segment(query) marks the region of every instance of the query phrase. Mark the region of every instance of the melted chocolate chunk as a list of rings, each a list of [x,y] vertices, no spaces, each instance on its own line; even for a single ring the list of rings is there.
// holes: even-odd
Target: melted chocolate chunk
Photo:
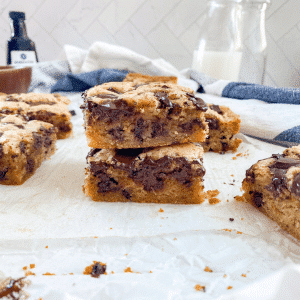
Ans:
[[[178,125],[182,128],[183,132],[189,133],[193,131],[195,125],[198,125],[200,128],[205,129],[205,127],[201,121],[201,120],[197,118],[191,121],[192,122],[184,123],[180,125]]]
[[[134,126],[133,132],[136,138],[142,143],[143,141],[143,136],[145,132],[148,127],[148,125],[146,121],[142,118],[139,118],[136,123],[135,128]]]
[[[229,150],[229,146],[228,143],[224,142],[220,143],[222,144],[222,152],[225,152]]]
[[[124,189],[123,191],[122,189],[122,194],[126,199],[130,200],[131,199],[131,195],[128,191]]]
[[[257,207],[261,207],[264,204],[263,199],[263,194],[256,191],[253,194],[253,201]]]
[[[92,269],[91,276],[94,277],[98,278],[100,275],[105,273],[106,269],[106,265],[101,265],[100,263],[96,262],[92,267]]]
[[[115,161],[124,164],[130,164],[139,154],[143,153],[144,149],[145,148],[137,148],[135,149],[116,149],[116,152],[114,158]]]
[[[86,158],[87,159],[90,157],[92,157],[97,153],[102,150],[100,149],[98,149],[92,148],[89,152]]]
[[[3,169],[1,170],[0,168],[0,181],[5,179],[6,173],[8,172],[8,168]]]
[[[33,102],[29,101],[23,101],[26,103],[31,106],[46,105],[55,105],[56,103],[57,102],[45,101],[37,101]]]
[[[151,137],[154,138],[160,136],[165,136],[169,133],[165,130],[166,125],[165,123],[157,122],[153,123],[152,122],[151,128],[152,132],[151,130]]]
[[[111,87],[107,89],[107,90],[117,94],[121,94],[121,92],[120,92],[115,89]]]
[[[36,133],[33,133],[33,137],[34,141],[33,147],[36,151],[40,149],[42,147],[43,143],[43,137],[40,135]]]
[[[282,191],[283,192],[286,189],[288,189],[288,186],[286,177],[286,173],[289,168],[294,166],[299,167],[300,167],[300,160],[282,156],[284,155],[273,155],[272,157],[273,159],[274,157],[275,161],[272,165],[269,166],[270,171],[273,175],[271,183],[265,187],[267,190],[273,193],[274,197],[278,197]]]
[[[111,123],[116,122],[118,122],[122,117],[126,118],[130,117],[134,114],[134,110],[133,107],[128,106],[127,104],[128,103],[123,100],[119,100],[115,101],[104,101],[104,102],[100,104],[96,104],[95,102],[89,101],[84,105],[80,107],[84,109],[88,109],[91,113],[89,117],[88,124],[88,126],[92,124],[95,119],[95,121],[99,120]]]
[[[193,103],[197,110],[200,110],[204,112],[207,111],[208,108],[205,102],[200,98],[196,97],[193,94],[187,93],[186,94],[191,102]]]
[[[98,98],[107,99],[118,99],[119,97],[117,95],[113,94],[98,94],[96,95]]]
[[[164,85],[162,86],[160,87],[166,89],[170,88],[166,85]]]
[[[19,125],[15,124],[14,126],[20,129],[24,129],[26,128],[22,125]]]
[[[120,126],[109,130],[108,133],[114,138],[119,141],[123,141],[124,139],[124,132],[123,127]]]
[[[172,115],[176,116],[180,115],[180,114],[182,110],[181,106],[179,104],[175,103],[174,102],[173,107],[170,108],[168,112],[168,117],[170,117]]]
[[[3,157],[4,153],[3,149],[3,145],[1,143],[0,146],[0,159]]]
[[[37,112],[28,112],[27,117],[28,115],[29,120],[40,120],[42,121],[52,123],[50,122],[52,117],[53,116],[56,114],[51,112],[45,111],[39,111]]]
[[[0,112],[0,113],[7,114],[11,114],[14,112],[12,110],[6,109],[2,109]]]
[[[28,159],[27,162],[26,166],[26,170],[28,173],[32,173],[33,172],[35,167],[35,163],[33,159]]]
[[[291,192],[297,196],[300,197],[300,173],[299,173],[297,174],[296,174],[293,180],[293,182],[291,188]]]
[[[223,113],[219,106],[220,105],[212,105],[211,104],[210,109],[216,111],[217,113],[222,115]]]
[[[20,150],[23,154],[24,153],[26,152],[26,145],[22,140],[19,144]]]
[[[19,102],[21,101],[15,98],[12,98],[14,97],[10,95],[6,97],[8,98],[5,99],[5,101],[15,102]]]
[[[218,130],[219,128],[219,121],[218,119],[210,118],[206,118],[206,120],[208,123],[209,129],[212,130]]]
[[[72,130],[71,127],[71,125],[69,124],[61,123],[57,126],[59,130],[59,131],[64,132],[68,132]]]
[[[171,101],[168,97],[168,94],[164,92],[158,92],[154,93],[154,96],[159,100],[160,104],[161,105],[157,108],[163,109],[168,108],[172,108],[173,106],[172,102]]]

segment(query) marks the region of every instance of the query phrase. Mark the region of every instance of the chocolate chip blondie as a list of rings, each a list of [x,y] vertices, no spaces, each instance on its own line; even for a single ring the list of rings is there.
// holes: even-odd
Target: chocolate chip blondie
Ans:
[[[204,143],[202,144],[205,152],[211,151],[215,152],[222,153],[229,151],[236,151],[242,141],[242,140],[234,136],[239,132],[240,126],[241,121],[239,116],[230,110],[228,107],[211,104],[207,104],[209,109],[205,113],[205,117],[209,127],[209,132],[207,137]]]
[[[276,154],[269,158],[259,161],[246,171],[246,177],[243,181],[242,188],[243,186],[245,200],[251,204],[280,225],[285,230],[295,237],[300,240],[300,146],[299,146],[284,150],[283,155]]]
[[[8,115],[0,113],[0,184],[11,185],[19,185],[25,182],[30,177],[31,177],[44,160],[50,157],[55,152],[56,134],[56,129],[52,124],[35,120],[30,121],[27,117],[20,115]]]
[[[204,201],[205,194],[203,191],[203,178],[205,171],[202,161],[203,147],[189,143],[184,144],[152,148],[124,149],[92,149],[87,156],[87,164],[85,182],[83,189],[84,193],[94,201],[125,202],[140,202],[163,203],[186,204],[198,204]]]
[[[177,84],[177,77],[173,76],[155,76],[145,75],[138,73],[130,73],[129,72],[123,81],[124,82],[132,82],[138,85],[141,84],[145,84],[153,82],[170,83]]]
[[[176,143],[197,142],[204,142],[208,131],[208,127],[206,122],[204,113],[207,109],[205,102],[201,99],[195,96],[191,89],[168,83],[154,83],[138,86],[131,82],[110,82],[91,88],[83,94],[84,103],[81,107],[84,114],[85,131],[89,147],[109,149],[110,148],[142,148],[169,145]]]
[[[53,124],[57,129],[57,139],[63,139],[68,137],[71,135],[72,131],[71,115],[68,109],[67,105],[71,103],[69,99],[58,94],[51,94],[31,93],[26,94],[22,94],[0,95],[0,113],[9,114],[20,114],[26,116],[31,120],[37,120],[47,122]]]

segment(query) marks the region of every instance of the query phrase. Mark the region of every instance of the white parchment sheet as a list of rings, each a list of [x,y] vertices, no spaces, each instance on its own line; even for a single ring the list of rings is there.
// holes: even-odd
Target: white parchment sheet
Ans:
[[[28,277],[32,284],[25,290],[31,295],[30,299],[56,300],[103,299],[278,299],[280,291],[290,292],[288,299],[299,299],[299,291],[294,283],[300,276],[297,264],[300,259],[300,243],[281,230],[276,224],[247,204],[234,200],[234,196],[242,194],[240,188],[247,169],[258,160],[282,152],[284,148],[264,143],[239,134],[243,141],[236,153],[219,154],[206,153],[204,157],[206,190],[220,190],[220,203],[211,206],[207,201],[200,205],[170,205],[123,203],[95,203],[83,194],[82,187],[84,178],[85,158],[89,150],[84,135],[82,116],[79,107],[82,101],[78,94],[70,97],[73,102],[69,109],[76,109],[77,115],[73,117],[74,137],[57,141],[57,150],[51,159],[43,163],[35,175],[21,186],[0,186],[0,276],[18,278],[25,275],[24,267],[36,274]],[[96,278],[83,274],[85,267],[91,265],[94,261],[100,261],[107,264],[107,274]],[[195,290],[197,284],[205,287],[205,292]],[[214,272],[204,272],[206,265]],[[123,272],[128,266],[133,272]],[[42,275],[48,272],[55,276]],[[30,269],[30,264],[35,264],[34,268]]]

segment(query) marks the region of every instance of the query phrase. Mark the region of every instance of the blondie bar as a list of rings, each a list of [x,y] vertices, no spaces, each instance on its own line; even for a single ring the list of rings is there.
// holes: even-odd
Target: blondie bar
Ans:
[[[68,137],[71,135],[72,131],[71,114],[68,109],[67,105],[71,103],[69,99],[58,94],[49,94],[31,93],[26,94],[22,94],[0,95],[0,113],[9,114],[20,114],[26,116],[31,120],[37,120],[47,122],[53,124],[57,129],[57,139],[63,139]]]
[[[222,153],[229,151],[236,151],[242,141],[242,140],[234,136],[239,132],[240,126],[241,121],[239,116],[230,110],[228,107],[211,104],[208,104],[209,109],[205,113],[205,117],[209,127],[209,132],[207,137],[204,143],[202,144],[205,152],[211,151],[215,152]]]
[[[138,85],[143,84],[151,83],[151,82],[170,83],[177,84],[177,77],[173,76],[155,76],[145,75],[137,73],[129,73],[125,78],[123,81],[124,82],[132,82]]]
[[[56,134],[56,129],[52,124],[35,120],[30,121],[27,117],[20,115],[6,115],[0,113],[0,184],[11,185],[19,185],[25,182],[30,177],[31,177],[44,160],[50,157],[55,152]]]
[[[243,187],[245,200],[257,208],[263,213],[275,221],[285,230],[295,237],[300,240],[300,146],[299,146],[284,150],[283,155],[276,154],[269,158],[259,161],[246,171],[246,177],[243,181],[242,187]]]
[[[92,149],[87,156],[87,163],[85,183],[83,187],[83,192],[94,201],[125,202],[145,202],[164,203],[187,204],[198,204],[203,202],[205,197],[203,182],[203,178],[205,171],[202,161],[203,150],[201,146],[189,143],[184,144],[152,148],[124,149]]]
[[[191,89],[168,83],[153,83],[137,86],[131,82],[110,82],[91,88],[83,94],[84,103],[81,107],[84,114],[85,131],[89,147],[109,149],[110,148],[142,148],[168,145],[176,143],[197,142],[204,142],[208,131],[208,127],[206,122],[204,113],[207,109],[205,102],[201,99],[196,97]]]

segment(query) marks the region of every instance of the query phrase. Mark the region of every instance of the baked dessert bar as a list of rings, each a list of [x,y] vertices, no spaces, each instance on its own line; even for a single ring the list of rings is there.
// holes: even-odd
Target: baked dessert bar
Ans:
[[[0,113],[0,184],[11,185],[19,185],[25,182],[30,177],[31,177],[44,160],[50,157],[55,152],[56,134],[56,129],[52,124],[34,120],[30,121],[26,117],[19,115],[6,115]]]
[[[211,151],[215,152],[222,153],[229,151],[236,151],[242,141],[242,140],[234,136],[240,131],[240,125],[241,121],[239,116],[233,112],[226,106],[221,106],[212,104],[208,104],[209,109],[205,113],[205,117],[209,127],[209,132],[207,137],[204,143],[202,144],[205,152]]]
[[[170,83],[177,84],[177,77],[173,76],[155,76],[145,75],[138,73],[128,73],[123,82],[132,82],[136,84],[145,84],[153,82]]]
[[[198,204],[204,201],[205,194],[203,191],[203,178],[205,171],[202,161],[203,150],[201,146],[189,143],[184,144],[152,148],[124,149],[92,149],[87,156],[87,164],[85,182],[83,189],[84,193],[94,201],[125,202],[142,202],[186,204]]]
[[[263,213],[275,221],[285,230],[295,237],[300,240],[300,146],[299,146],[284,150],[282,155],[278,154],[272,155],[272,157],[259,161],[246,171],[246,177],[243,181],[244,198]]]
[[[204,114],[207,109],[205,102],[201,99],[196,97],[191,89],[168,83],[154,83],[138,86],[131,82],[110,82],[91,88],[83,94],[84,103],[81,107],[84,114],[85,131],[89,147],[109,149],[110,148],[142,148],[168,145],[176,143],[197,142],[201,142],[205,141],[208,129]]]
[[[71,103],[69,99],[58,94],[27,93],[29,94],[22,94],[0,95],[0,113],[11,114],[20,114],[26,116],[31,120],[38,120],[50,123],[54,125],[57,129],[57,139],[63,139],[68,137],[71,135],[72,131],[71,114],[68,109],[67,105]]]

